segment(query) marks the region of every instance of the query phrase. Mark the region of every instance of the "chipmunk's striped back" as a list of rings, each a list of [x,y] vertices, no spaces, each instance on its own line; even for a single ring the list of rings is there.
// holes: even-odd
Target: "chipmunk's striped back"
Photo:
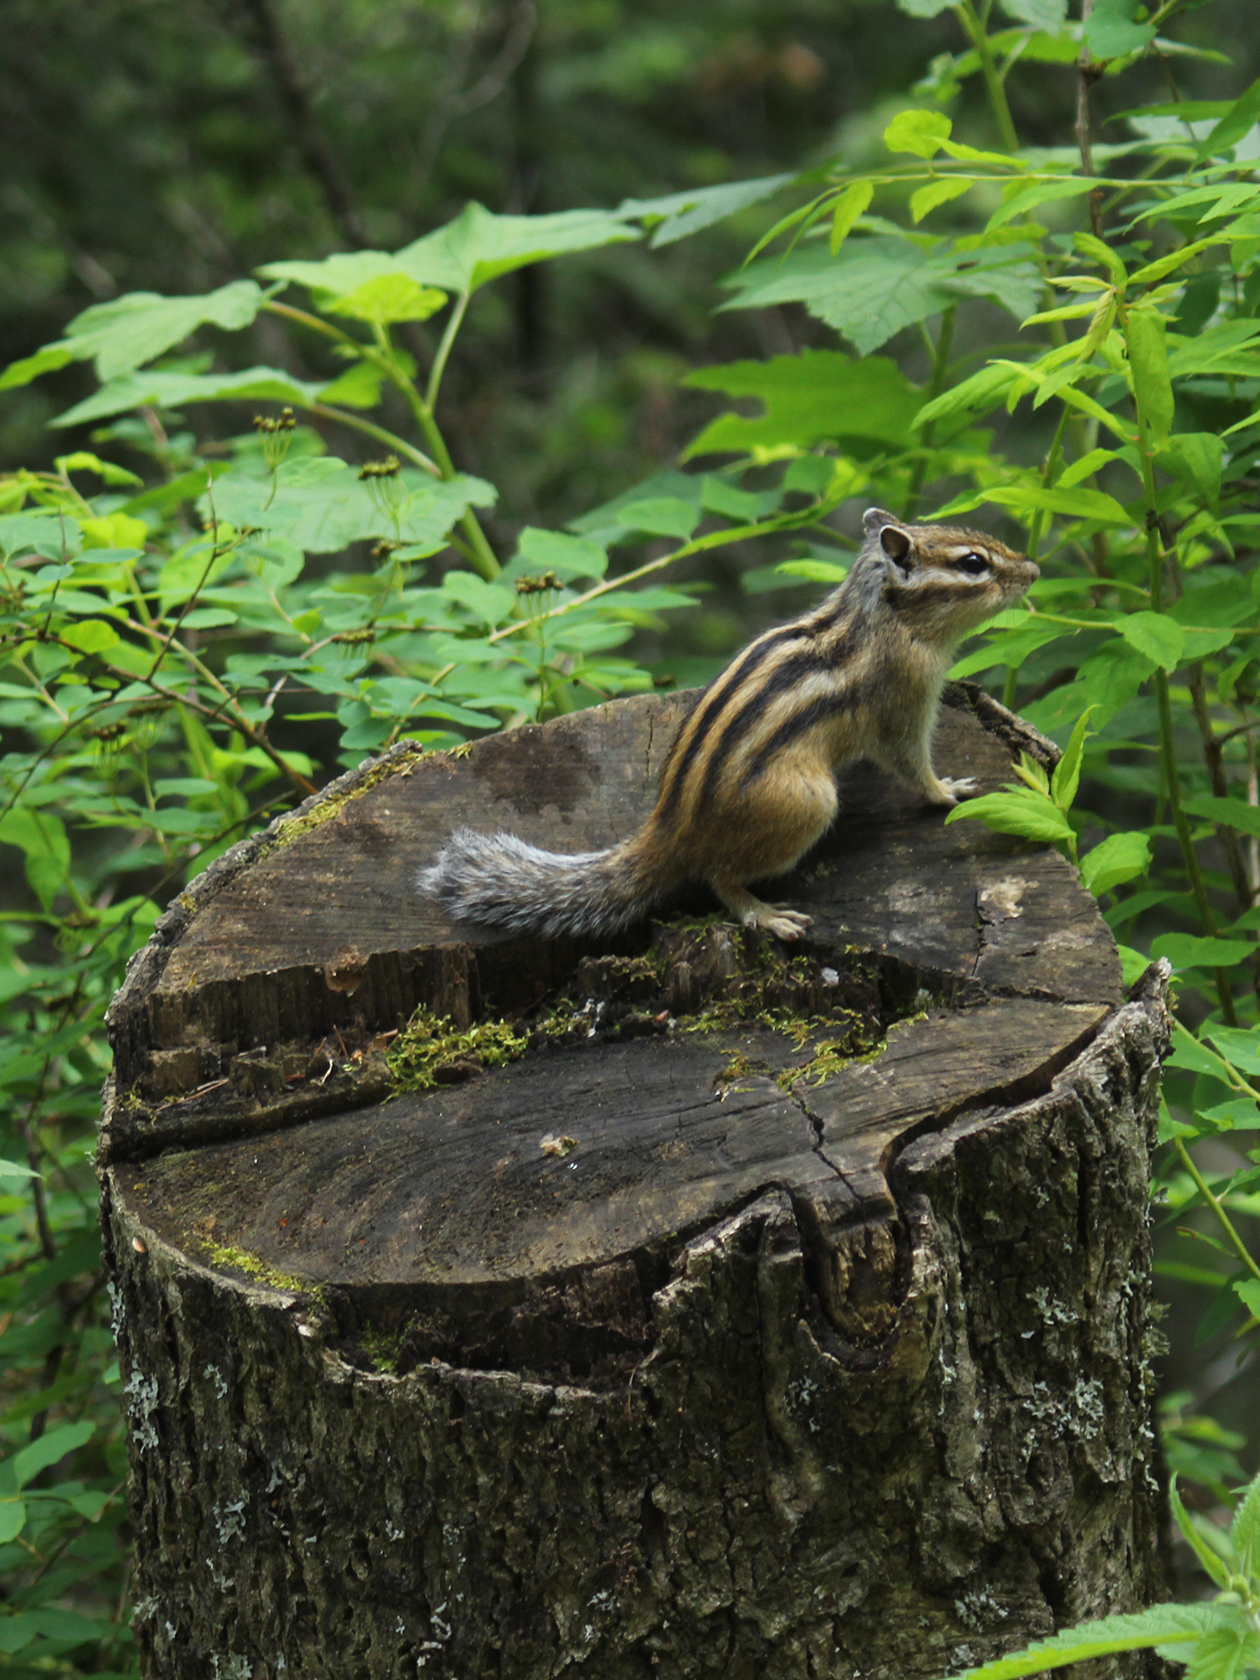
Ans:
[[[607,851],[568,857],[531,847],[513,836],[458,832],[419,883],[460,919],[519,932],[604,934],[641,917],[664,896],[688,881],[705,881],[744,922],[795,939],[809,926],[809,917],[763,905],[747,891],[747,882],[787,871],[831,823],[837,807],[834,772],[845,760],[868,756],[896,771],[934,804],[951,804],[970,787],[939,780],[931,767],[931,739],[944,675],[960,639],[1025,592],[1037,574],[1036,565],[983,533],[959,527],[902,524],[880,509],[865,515],[867,540],[844,583],[814,611],[758,637],[708,686],[681,727],[667,755],[656,807],[638,834]]]

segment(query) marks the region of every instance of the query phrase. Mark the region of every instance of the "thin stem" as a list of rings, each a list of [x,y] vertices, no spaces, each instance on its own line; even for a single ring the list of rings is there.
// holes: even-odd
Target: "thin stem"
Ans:
[[[1227,1240],[1242,1263],[1256,1280],[1260,1282],[1260,1268],[1243,1242],[1219,1199],[1215,1195],[1195,1165],[1181,1137],[1175,1137],[1174,1146],[1181,1161],[1206,1203],[1217,1219]]]
[[[371,437],[387,446],[438,480],[443,476],[436,463],[414,446],[388,429],[331,405],[317,403],[307,406],[307,412],[353,429]]]
[[[460,293],[446,325],[433,362],[425,395],[425,402],[431,414],[436,410],[437,400],[447,361],[456,335],[461,325],[471,298],[471,288]]]
[[[942,312],[940,327],[933,351],[932,373],[928,390],[928,401],[934,400],[943,392],[948,377],[950,356],[957,310],[957,304],[951,304]],[[934,427],[929,423],[923,430],[919,445],[921,452],[912,469],[907,491],[905,517],[912,520],[915,516],[920,493],[927,473]]]
[[[996,70],[984,24],[977,14],[972,0],[962,0],[955,8],[964,29],[976,50],[993,114],[1004,146],[1011,153],[1018,151],[1019,143],[1002,81]]]

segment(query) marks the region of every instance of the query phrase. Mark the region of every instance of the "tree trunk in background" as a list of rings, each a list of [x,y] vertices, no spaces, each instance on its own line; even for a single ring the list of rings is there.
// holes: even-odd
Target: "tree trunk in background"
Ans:
[[[415,874],[459,821],[577,850],[620,838],[649,810],[663,754],[692,696],[637,698],[487,740],[456,757],[395,750],[216,862],[162,919],[110,1012],[117,1059],[101,1145],[103,1204],[130,1418],[139,1644],[146,1676],[250,1680],[553,1680],[930,1680],[1084,1618],[1143,1605],[1159,1587],[1148,1312],[1147,1163],[1167,1021],[1156,974],[1122,1002],[1115,949],[1093,903],[1059,855],[925,812],[873,770],[846,779],[846,816],[781,893],[816,919],[803,953],[713,921],[665,919],[610,946],[467,939],[415,893]],[[974,690],[953,689],[942,725],[937,767],[994,786],[1020,748],[1046,757],[1046,743]],[[1154,1675],[1153,1657],[1096,1665],[1097,1674]],[[419,1006],[431,1036],[394,1035]]]

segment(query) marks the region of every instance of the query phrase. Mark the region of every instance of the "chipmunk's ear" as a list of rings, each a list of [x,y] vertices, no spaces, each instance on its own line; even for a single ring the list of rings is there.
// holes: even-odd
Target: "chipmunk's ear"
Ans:
[[[893,581],[903,581],[910,573],[909,557],[913,547],[913,541],[909,533],[893,515],[882,509],[871,508],[864,514],[864,526],[869,540],[876,538],[887,563],[888,574]]]

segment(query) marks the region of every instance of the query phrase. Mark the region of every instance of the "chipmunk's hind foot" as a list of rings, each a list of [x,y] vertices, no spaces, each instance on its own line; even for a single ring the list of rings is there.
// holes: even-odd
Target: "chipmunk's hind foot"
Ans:
[[[736,915],[744,927],[763,930],[782,940],[789,942],[799,939],[813,926],[811,916],[780,906],[766,904],[742,887],[727,886],[719,887],[715,885],[715,891],[729,910]]]

